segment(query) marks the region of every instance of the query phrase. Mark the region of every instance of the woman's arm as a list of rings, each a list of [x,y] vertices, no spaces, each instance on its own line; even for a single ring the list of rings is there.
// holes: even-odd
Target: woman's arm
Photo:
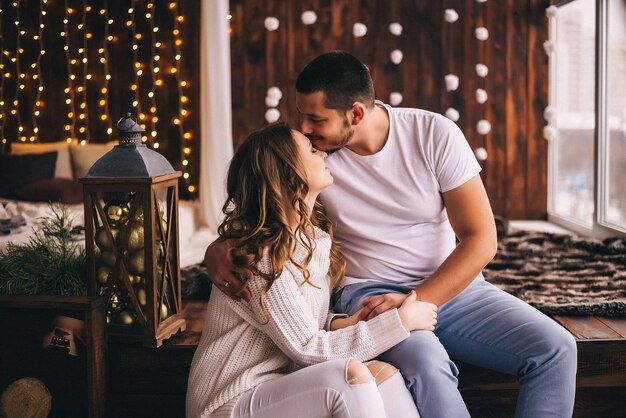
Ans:
[[[363,308],[362,308],[354,314],[350,316],[338,316],[332,319],[329,327],[330,331],[333,331],[350,326],[355,325],[360,321],[365,319],[364,312]]]
[[[409,333],[405,329],[397,310],[391,310],[370,321],[363,321],[335,331],[327,331],[320,329],[319,318],[314,317],[299,289],[298,272],[288,269],[297,270],[293,266],[286,264],[282,274],[274,283],[264,299],[264,305],[269,315],[269,320],[265,315],[259,299],[262,290],[267,282],[257,277],[247,283],[252,296],[250,302],[228,300],[229,305],[245,320],[270,337],[275,344],[289,357],[297,363],[307,365],[314,364],[339,357],[353,357],[360,360],[368,360],[387,350],[408,337]]]
[[[410,331],[417,330],[426,330],[433,331],[437,322],[437,313],[438,309],[436,305],[430,303],[417,300],[415,291],[411,291],[408,295],[399,294],[403,301],[398,309],[398,314],[405,329]],[[330,328],[331,331],[354,325],[363,320],[367,320],[367,310],[362,308],[351,316],[344,316],[335,318],[331,321]]]

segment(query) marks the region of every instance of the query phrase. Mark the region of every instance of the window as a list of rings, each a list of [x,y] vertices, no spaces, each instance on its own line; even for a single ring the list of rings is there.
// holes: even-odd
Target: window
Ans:
[[[550,23],[550,39],[555,47],[550,57],[550,104],[556,111],[551,123],[558,133],[549,143],[549,167],[548,210],[550,220],[585,234],[596,236],[618,235],[626,232],[626,0],[574,0],[558,5],[557,13]]]

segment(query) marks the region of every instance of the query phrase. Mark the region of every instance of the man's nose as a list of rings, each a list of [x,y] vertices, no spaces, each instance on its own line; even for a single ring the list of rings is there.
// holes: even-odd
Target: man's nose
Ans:
[[[306,121],[307,120],[303,118],[300,122],[299,125],[299,131],[306,135],[312,133],[311,124]]]

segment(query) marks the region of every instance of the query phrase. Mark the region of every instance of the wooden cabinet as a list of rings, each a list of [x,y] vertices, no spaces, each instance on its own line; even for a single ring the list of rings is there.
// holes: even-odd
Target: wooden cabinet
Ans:
[[[50,417],[79,417],[102,418],[106,416],[106,319],[104,298],[80,296],[0,296],[0,328],[3,335],[0,339],[0,393],[13,382],[24,377],[33,377],[42,381],[50,391],[53,401]]]

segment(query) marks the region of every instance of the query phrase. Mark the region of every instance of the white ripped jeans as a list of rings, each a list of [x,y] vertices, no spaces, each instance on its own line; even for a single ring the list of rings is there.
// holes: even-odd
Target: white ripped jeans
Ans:
[[[243,394],[236,404],[231,417],[236,418],[293,418],[324,418],[328,417],[349,418],[420,418],[416,407],[401,375],[398,371],[377,386],[375,379],[368,372],[365,379],[360,376],[349,378],[348,370],[349,362],[358,361],[353,359],[338,359],[307,367],[277,379],[263,383]]]

